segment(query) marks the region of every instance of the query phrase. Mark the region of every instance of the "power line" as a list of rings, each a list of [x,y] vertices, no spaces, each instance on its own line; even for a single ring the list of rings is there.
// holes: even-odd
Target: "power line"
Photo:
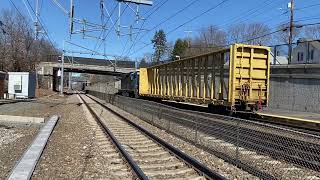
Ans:
[[[13,2],[12,0],[9,0],[14,7],[17,11],[21,17],[25,18],[16,6]]]
[[[278,29],[274,31],[261,35],[248,39],[244,40],[240,42],[236,42],[239,43],[245,43],[258,39],[265,37],[270,36],[279,32],[286,31],[287,28],[282,28]],[[191,47],[194,48],[220,48],[229,46],[235,43],[235,42],[231,43],[230,43],[223,45],[211,47]],[[320,22],[316,23],[311,23],[300,25],[300,27],[310,26],[319,25],[320,23]]]
[[[150,12],[160,4],[161,4],[161,1],[158,1],[160,2],[156,2],[158,3],[153,6],[151,7],[153,8],[151,8],[142,15],[143,16],[149,13]]]
[[[314,4],[307,6],[295,9],[297,11],[306,9],[311,8],[316,6],[320,6],[320,2],[319,4]]]
[[[239,43],[243,43],[248,42],[253,40],[262,38],[268,36],[269,36],[276,33],[283,31],[284,31],[288,28],[283,28],[279,29],[270,33],[265,34],[257,37],[255,37],[251,39],[246,40]],[[318,23],[311,23],[300,25],[298,26],[300,27],[311,26],[315,25],[319,25],[320,23],[320,22]],[[230,43],[229,45],[231,45]]]
[[[195,3],[199,1],[197,0],[195,0],[193,1],[186,6],[181,9],[172,15],[167,18],[163,21],[155,26],[149,30],[143,35],[140,37],[138,41],[140,42],[143,37],[150,32],[163,24],[176,16],[187,9]],[[135,45],[137,37],[136,37],[135,41],[134,41],[127,52],[126,56],[127,55],[131,52],[131,50]]]
[[[46,26],[43,25],[45,24],[41,22],[42,20],[39,16],[39,24],[40,24],[42,28],[50,43],[53,48],[55,48],[55,46],[54,46],[52,41],[48,34],[47,29],[46,31]],[[36,14],[35,10],[34,10],[29,1],[30,0],[26,0],[27,2],[34,14]]]
[[[195,0],[193,1],[186,6],[181,9],[175,13],[164,20],[155,26],[153,27],[149,30],[148,31],[147,33],[143,34],[146,35],[149,31],[150,33],[153,29],[154,30],[163,24],[176,16],[187,9],[195,3],[199,1],[197,0]],[[141,40],[144,36],[143,36],[138,40]]]
[[[137,32],[141,31],[141,30],[148,18],[150,18],[152,14],[153,14],[161,8],[164,4],[168,2],[168,0],[163,1],[160,5],[161,6],[159,6],[147,16],[145,21],[144,21],[140,27],[139,31]],[[139,35],[140,34],[137,34],[132,44],[126,54],[126,55],[129,54],[132,48],[136,42]],[[123,49],[123,51],[121,55],[122,56],[124,52],[126,46],[128,42],[129,41],[127,41]],[[141,38],[140,39],[141,41]]]
[[[270,0],[267,0],[263,2],[262,5],[256,6],[258,7],[262,7],[260,6],[265,5],[261,8],[253,8],[245,12],[240,17],[238,16],[234,17],[228,21],[224,23],[221,25],[220,26],[224,25],[223,29],[222,27],[221,27],[216,30],[225,30],[233,24],[238,24],[243,23],[253,18],[265,13],[267,12],[263,11],[257,14],[254,13],[256,13],[258,12],[267,6],[268,5],[272,4],[276,5],[269,8],[270,9],[271,9],[277,6],[283,2],[279,1],[277,5],[272,2],[268,3],[270,4],[264,5],[264,4]],[[272,17],[268,19],[262,22],[266,23],[274,19],[276,17]],[[276,15],[277,17],[285,15],[285,13],[280,14],[282,15]],[[202,31],[202,29],[197,29],[197,31]],[[247,17],[253,15],[255,15],[254,17]],[[251,12],[252,11],[254,12]],[[248,13],[250,14],[247,14]],[[243,19],[244,18],[246,19]]]
[[[218,30],[221,29],[226,29],[228,24],[229,25],[244,22],[249,20],[251,15],[256,14],[254,13],[258,12],[267,6],[271,4],[275,4],[272,2],[269,2],[272,0],[266,0],[257,6],[248,10],[244,11],[238,15],[231,18],[227,21],[226,21],[222,24],[219,26],[226,26],[223,28],[218,28]],[[265,11],[264,11],[260,13],[256,15],[255,16],[255,17],[261,14],[265,13]],[[198,29],[196,31],[200,31],[203,29]],[[247,18],[243,20],[242,20],[243,18]],[[268,1],[269,3],[267,4],[266,4]],[[277,4],[276,5],[277,7]]]
[[[222,5],[228,1],[231,1],[229,0],[224,0],[219,3],[215,5],[214,6],[209,8],[196,16],[195,16],[192,18],[181,24],[168,32],[166,35],[168,35],[172,33],[178,29],[191,22],[207,13],[217,8]],[[153,43],[149,43],[138,50],[130,54],[131,55],[135,54],[143,49],[148,46],[152,44]]]
[[[293,22],[297,23],[298,22],[308,21],[318,19],[320,19],[320,16],[318,15],[316,16],[308,16],[304,17],[296,18]],[[275,26],[283,26],[288,24],[288,23],[287,21],[283,21],[278,24]]]
[[[271,0],[266,0],[264,1],[260,4],[254,8],[252,8],[243,13],[241,13],[240,17],[239,15],[232,18],[228,21],[222,24],[223,25],[227,26],[228,25],[233,24],[242,19],[252,15],[255,13],[260,11],[260,10],[273,3]],[[265,3],[270,2],[267,4]]]
[[[175,31],[181,27],[191,22],[207,13],[217,8],[223,4],[228,1],[231,1],[229,0],[223,0],[223,1],[219,3],[213,7],[210,8],[198,15],[194,17],[180,25],[168,32],[167,34],[169,34]]]
[[[245,43],[258,39],[272,35],[285,30],[287,28],[282,28],[277,30],[276,30],[272,32],[268,33],[255,37],[239,42],[236,43]],[[194,48],[222,48],[227,47],[235,43],[230,43],[228,44],[218,46],[210,47],[191,47]],[[319,25],[320,25],[320,22],[316,23],[311,23],[300,25],[300,27],[310,26]],[[138,52],[151,44],[153,44],[151,43],[149,44],[148,44],[142,47],[137,51],[129,55],[132,55]]]

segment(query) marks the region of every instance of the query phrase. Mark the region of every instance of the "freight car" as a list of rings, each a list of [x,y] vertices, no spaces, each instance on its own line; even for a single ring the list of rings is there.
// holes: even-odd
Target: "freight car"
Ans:
[[[195,104],[207,104],[209,108],[220,109],[222,108],[231,112],[238,111],[252,111],[268,105],[270,66],[270,47],[239,44],[234,44],[228,48],[205,54],[162,64],[146,68],[140,68],[140,74],[136,76],[139,80],[134,91],[138,93],[140,97],[158,98],[164,100],[171,100],[181,102],[187,102]]]
[[[147,68],[141,68],[140,73],[139,96],[155,97],[172,100],[189,102],[199,104],[207,104],[210,106],[221,106],[226,107],[230,110],[250,110],[257,109],[268,104],[270,67],[270,47],[239,44],[234,44],[229,48],[193,57],[167,63]]]

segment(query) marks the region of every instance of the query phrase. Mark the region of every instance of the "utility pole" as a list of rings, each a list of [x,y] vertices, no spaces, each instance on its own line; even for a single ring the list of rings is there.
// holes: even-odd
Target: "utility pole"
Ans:
[[[183,32],[187,33],[188,49],[189,48],[191,47],[191,33],[194,31],[188,30],[187,30]]]
[[[289,35],[289,50],[288,54],[289,56],[288,63],[289,65],[292,61],[292,50],[293,36],[293,32],[294,26],[293,22],[294,16],[294,0],[290,0],[290,2],[288,6],[290,9],[290,20]]]
[[[61,61],[61,72],[60,76],[61,76],[60,82],[61,80],[60,84],[61,88],[60,86],[60,95],[63,95],[63,86],[64,82],[63,84],[64,74],[64,62],[65,50],[65,46],[64,48],[65,44],[65,41],[63,41],[63,51]]]
[[[35,28],[35,40],[38,40],[39,30],[39,19],[38,21],[39,13],[39,0],[36,0],[36,8],[35,17],[36,15],[34,24]]]

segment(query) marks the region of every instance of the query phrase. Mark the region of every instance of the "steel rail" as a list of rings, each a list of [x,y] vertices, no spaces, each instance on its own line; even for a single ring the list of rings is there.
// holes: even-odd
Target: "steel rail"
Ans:
[[[153,114],[158,114],[155,110],[160,107],[167,109],[172,113],[171,111],[181,112],[172,117],[172,114],[167,114],[168,118],[175,118],[179,123],[188,128],[194,128],[186,119],[181,117],[182,113],[191,117],[197,116],[198,123],[197,126],[198,131],[210,135],[217,137],[231,143],[235,143],[242,147],[269,155],[276,160],[285,160],[286,162],[317,171],[320,169],[320,156],[317,150],[319,149],[320,145],[309,142],[310,141],[305,142],[298,138],[290,137],[289,134],[294,134],[302,137],[305,136],[319,139],[320,137],[314,134],[301,131],[273,124],[243,119],[227,116],[189,110],[185,110],[160,103],[146,100],[138,100],[130,97],[140,103],[145,102],[144,107],[149,110],[144,111]],[[229,158],[227,154],[222,154],[212,149],[206,149],[221,158],[243,169],[248,172],[267,179],[272,179],[271,175],[264,172],[249,165],[241,163],[236,159]],[[259,131],[253,127],[249,128],[249,124],[262,128],[272,129],[287,132],[289,136],[281,136],[281,134],[275,134],[263,131]],[[236,128],[237,124],[228,123],[228,120],[234,122],[239,121],[243,126]],[[207,119],[214,118],[220,121],[225,121],[225,123],[221,123]],[[264,137],[268,137],[272,138],[265,142],[263,141]],[[233,130],[238,129],[238,137]],[[241,140],[243,138],[249,140],[249,142]],[[199,144],[199,147],[206,148],[205,146]],[[176,132],[170,132],[180,137]],[[272,140],[280,140],[282,143],[277,142]],[[205,130],[210,126],[212,130]],[[165,114],[161,113],[161,117]],[[164,129],[161,126],[159,128]]]
[[[208,134],[208,132],[204,131],[207,127],[211,127],[216,130],[209,132],[213,135],[228,142],[234,143],[238,142],[242,147],[245,147],[256,151],[258,146],[258,152],[266,153],[273,157],[277,159],[285,158],[287,162],[288,162],[317,171],[320,169],[320,156],[315,153],[320,147],[320,145],[314,144],[310,142],[306,142],[292,138],[287,137],[283,137],[279,134],[273,134],[273,139],[278,138],[278,139],[282,138],[284,144],[279,144],[270,140],[262,140],[269,134],[266,132],[259,132],[250,128],[242,127],[239,130],[239,135],[240,139],[246,139],[246,141],[242,140],[238,141],[236,135],[233,131],[236,125],[228,124],[230,125],[220,125],[212,121],[202,123],[198,123],[198,127],[199,131],[203,132]],[[199,119],[203,119],[209,118],[213,116],[218,119],[225,120],[238,120],[244,123],[254,123],[250,120],[240,119],[238,118],[227,116],[212,114],[187,110],[184,110],[184,113],[190,113],[197,114]],[[270,124],[266,124],[259,122],[253,122],[258,125],[263,125],[266,127],[276,127],[276,126]],[[156,109],[156,102],[153,102],[149,105],[150,109]],[[190,125],[183,120],[185,128],[186,127],[192,128],[192,125]],[[288,129],[292,132],[298,133],[302,135],[307,133],[292,130]],[[231,135],[223,135],[221,131],[226,131]],[[309,151],[306,151],[305,147],[309,147]],[[290,153],[286,152],[291,149]],[[287,145],[291,143],[291,147]],[[283,128],[277,127],[280,130]],[[311,137],[315,134],[310,134]],[[171,114],[167,116],[171,116],[174,118]],[[163,105],[172,108],[170,106]],[[311,156],[308,158],[306,157]]]
[[[138,165],[132,158],[128,153],[122,146],[120,143],[109,129],[102,121],[99,117],[88,104],[81,96],[81,95],[78,94],[81,99],[95,119],[98,124],[104,132],[106,134],[109,136],[113,143],[122,155],[126,160],[131,167],[132,169],[139,179],[143,180],[147,180],[148,178],[141,169]]]
[[[91,97],[86,95],[87,97],[91,99],[104,108],[120,118],[124,121],[140,131],[156,142],[177,157],[187,164],[192,167],[200,174],[204,176],[209,179],[217,179],[222,180],[226,179],[226,178],[204,165],[194,158],[188,155],[177,148],[171,145],[153,134],[142,127],[131,121],[127,118],[115,111],[111,109],[104,104],[96,100]]]

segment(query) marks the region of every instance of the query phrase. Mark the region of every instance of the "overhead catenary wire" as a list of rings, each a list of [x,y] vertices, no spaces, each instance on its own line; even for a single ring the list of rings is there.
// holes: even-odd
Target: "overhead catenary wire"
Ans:
[[[54,47],[53,42],[49,36],[48,31],[47,33],[46,27],[42,21],[42,20],[39,16],[39,22],[38,22],[41,26],[44,32],[44,33],[47,37],[49,41],[53,48],[55,48],[55,45]],[[34,10],[29,1],[30,0],[26,0],[31,9],[34,14],[36,14],[35,10]]]
[[[88,48],[77,44],[70,41],[65,41],[65,42],[74,46],[79,47],[83,49],[87,50],[97,55],[100,55],[105,57],[108,56],[116,57],[118,55],[108,54],[103,54],[96,51],[92,50]],[[111,60],[107,59],[105,60],[108,60],[112,65],[113,67],[114,65],[114,64]]]
[[[110,15],[109,16],[109,17],[105,23],[102,25],[107,26],[108,23],[110,18],[112,18],[113,15],[117,7],[117,6],[116,4],[112,11]],[[101,31],[99,37],[99,38],[96,43],[94,47],[94,50],[97,50],[97,47],[100,41],[101,36],[105,36],[103,35],[103,31]]]
[[[114,27],[115,26],[111,27],[107,33],[102,39],[104,39],[105,40],[114,28]],[[121,15],[123,15],[123,14],[127,8],[128,7],[127,4],[123,10],[122,9]],[[104,41],[100,42],[99,46],[96,48],[99,49],[100,48],[103,42]],[[116,23],[119,21],[120,17],[119,16],[115,22]]]
[[[33,22],[35,21],[33,16],[30,11],[28,7],[28,5],[27,5],[25,0],[23,0],[23,4],[24,4],[30,17]]]
[[[53,1],[55,5],[56,3],[56,6],[60,8],[64,13],[68,15],[70,13],[56,0],[52,0],[52,3]]]
[[[142,16],[144,16],[151,12],[154,8],[158,7],[158,5],[164,3],[160,1],[157,1],[159,2],[155,2],[157,3],[153,5],[149,10],[145,12]],[[167,1],[165,0],[164,0],[162,1]]]
[[[51,39],[48,34],[46,30],[45,29],[44,27],[43,29],[44,31],[46,36],[47,36],[48,39],[50,44],[52,47],[52,48],[56,48],[55,47],[52,40]],[[25,17],[20,11],[12,0],[9,0],[16,10],[21,17],[25,18]],[[31,10],[35,13],[34,9],[33,9],[31,5]],[[43,27],[42,23],[39,21],[40,25]],[[28,0],[27,1],[30,7],[30,4]],[[28,23],[25,19],[24,20]]]

